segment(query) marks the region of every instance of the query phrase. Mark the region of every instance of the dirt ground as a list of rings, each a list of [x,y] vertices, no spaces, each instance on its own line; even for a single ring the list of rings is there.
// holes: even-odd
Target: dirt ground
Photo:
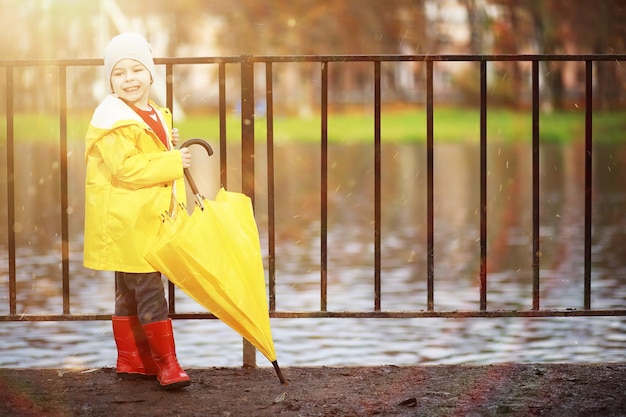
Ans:
[[[112,368],[82,369],[0,369],[0,416],[31,417],[104,416],[237,416],[503,416],[598,417],[626,416],[626,363],[604,364],[513,364],[474,366],[346,367],[299,367],[282,369],[288,384],[281,384],[271,368],[244,369],[228,368],[188,369],[193,382],[189,387],[172,392],[161,390],[155,380],[120,381]]]

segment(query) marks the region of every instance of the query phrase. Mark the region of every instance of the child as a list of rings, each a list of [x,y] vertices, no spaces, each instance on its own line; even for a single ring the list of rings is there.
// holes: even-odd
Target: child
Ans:
[[[155,72],[155,67],[150,46],[140,34],[124,33],[110,40],[104,52],[104,66],[107,79],[112,91],[96,109],[86,135],[86,169],[84,265],[90,269],[115,271],[115,311],[111,321],[118,353],[116,373],[121,377],[138,376],[156,376],[161,386],[167,389],[177,389],[190,384],[190,378],[177,362],[171,321],[168,317],[168,311],[161,274],[153,269],[143,258],[155,236],[160,225],[160,215],[169,209],[173,197],[184,202],[183,168],[190,168],[191,158],[187,148],[176,150],[171,147],[178,143],[178,133],[172,129],[172,116],[168,109],[158,107],[148,96]]]

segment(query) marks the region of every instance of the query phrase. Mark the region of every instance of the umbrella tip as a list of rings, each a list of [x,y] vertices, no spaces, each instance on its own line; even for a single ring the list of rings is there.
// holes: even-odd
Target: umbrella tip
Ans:
[[[282,372],[278,364],[277,360],[271,361],[274,368],[281,383],[282,384],[287,384],[287,383],[282,374]]]

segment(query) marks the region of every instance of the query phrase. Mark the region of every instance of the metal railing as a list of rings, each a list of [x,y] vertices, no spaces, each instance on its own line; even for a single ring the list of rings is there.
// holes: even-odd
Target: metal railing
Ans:
[[[241,149],[242,191],[254,199],[255,145],[255,65],[264,65],[265,75],[266,127],[268,189],[268,271],[270,316],[274,318],[349,317],[371,318],[472,317],[626,316],[626,307],[614,309],[594,309],[591,304],[592,174],[593,74],[594,63],[605,61],[625,61],[626,55],[344,55],[340,56],[250,56],[228,57],[164,58],[154,60],[156,64],[165,66],[167,106],[172,109],[174,93],[173,71],[176,65],[214,64],[218,66],[219,90],[219,112],[220,182],[226,185],[226,65],[240,65],[241,89]],[[0,67],[5,70],[6,142],[8,260],[9,315],[0,315],[0,321],[21,321],[109,320],[111,314],[73,314],[70,310],[70,291],[67,145],[68,147],[67,72],[68,67],[101,66],[103,61],[96,59],[74,60],[0,60]],[[445,311],[437,310],[434,297],[435,278],[434,271],[434,203],[433,160],[434,62],[477,62],[480,66],[480,262],[479,310]],[[318,63],[320,73],[320,108],[321,186],[320,306],[318,311],[280,311],[276,309],[276,244],[274,198],[274,127],[273,64],[299,62]],[[328,275],[327,249],[328,223],[328,165],[329,65],[340,65],[346,62],[371,62],[374,82],[373,114],[374,124],[374,263],[373,280],[374,294],[371,311],[329,311],[327,307]],[[427,293],[426,310],[404,311],[381,310],[381,209],[381,98],[382,94],[381,63],[404,61],[425,63],[426,155],[426,199],[427,215],[425,220],[427,231],[426,271]],[[14,69],[18,67],[37,67],[41,66],[57,67],[58,73],[61,209],[61,272],[63,305],[61,314],[18,314],[17,307],[15,211],[15,181]],[[531,66],[532,140],[532,308],[528,310],[489,310],[487,297],[489,281],[486,267],[487,251],[487,63],[496,61],[528,61]],[[540,296],[539,173],[539,127],[540,123],[539,64],[545,61],[575,61],[584,63],[585,119],[584,157],[585,164],[584,229],[584,288],[582,309],[542,309]],[[215,318],[211,313],[177,313],[174,301],[174,288],[170,283],[169,294],[171,317],[179,319]]]

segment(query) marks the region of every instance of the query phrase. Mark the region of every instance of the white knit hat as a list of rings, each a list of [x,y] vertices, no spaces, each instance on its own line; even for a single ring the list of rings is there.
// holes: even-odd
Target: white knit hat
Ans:
[[[143,36],[135,33],[123,33],[112,38],[106,47],[104,53],[104,63],[105,73],[107,77],[107,81],[110,82],[111,74],[114,67],[120,60],[128,58],[138,61],[145,66],[150,73],[153,80],[155,75],[155,66],[152,55],[151,46]]]

